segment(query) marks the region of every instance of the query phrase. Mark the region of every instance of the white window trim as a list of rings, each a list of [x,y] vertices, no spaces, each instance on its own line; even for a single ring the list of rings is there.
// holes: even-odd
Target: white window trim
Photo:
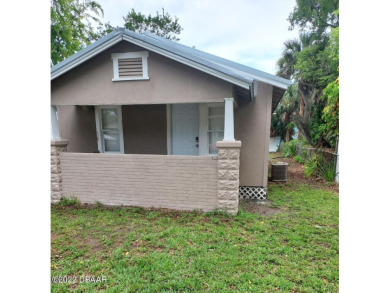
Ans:
[[[219,107],[223,108],[224,106],[224,102],[219,103],[217,102],[215,103],[203,103],[199,104],[199,155],[204,156],[209,156],[214,157],[218,154],[210,154],[209,151],[208,133],[209,119],[209,108],[212,107]]]
[[[113,61],[113,77],[112,81],[141,80],[149,80],[148,71],[148,66],[147,59],[149,55],[148,51],[142,51],[138,52],[116,53],[111,53],[111,57]],[[130,58],[139,58],[141,57],[142,59],[142,63],[143,77],[119,78],[118,61],[119,59]]]
[[[167,128],[167,155],[172,155],[172,121],[171,104],[167,104],[166,106],[166,110]]]
[[[98,149],[100,153],[125,154],[124,153],[124,147],[123,132],[122,117],[122,113],[121,106],[109,105],[105,106],[95,106],[95,115],[96,127],[98,142]],[[101,110],[103,109],[116,109],[118,114],[119,133],[120,151],[118,152],[106,151],[104,150],[101,125],[102,127],[101,118]]]

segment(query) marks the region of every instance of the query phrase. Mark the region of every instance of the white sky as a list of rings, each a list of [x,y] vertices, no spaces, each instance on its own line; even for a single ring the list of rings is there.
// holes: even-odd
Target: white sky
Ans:
[[[111,25],[123,27],[124,23],[123,18],[132,7],[137,12],[155,15],[157,11],[161,12],[162,7],[172,16],[177,16],[183,29],[179,37],[182,44],[189,46],[194,46],[198,49],[269,73],[276,74],[276,61],[281,55],[283,48],[283,42],[298,36],[297,31],[289,31],[287,18],[295,5],[295,0],[243,0],[239,1],[227,0],[223,1],[217,0],[189,0],[185,1],[171,0],[145,0],[141,1],[129,0],[98,0],[104,10],[104,22],[110,21]]]

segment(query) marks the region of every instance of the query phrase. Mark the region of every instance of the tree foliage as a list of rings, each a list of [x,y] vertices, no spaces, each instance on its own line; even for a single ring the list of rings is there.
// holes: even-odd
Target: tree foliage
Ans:
[[[69,57],[89,44],[116,29],[108,22],[103,24],[102,19],[104,14],[102,6],[98,2],[91,0],[51,0],[51,60],[54,65]],[[124,24],[125,28],[142,34],[146,30],[168,39],[178,41],[178,36],[182,30],[182,28],[176,16],[172,16],[163,9],[161,15],[158,11],[155,16],[148,15],[148,16],[138,13],[131,9],[127,16],[123,18],[125,22]]]
[[[145,31],[149,31],[158,35],[159,36],[164,37],[170,40],[179,41],[180,39],[176,35],[180,35],[182,28],[178,21],[180,20],[175,16],[173,17],[162,8],[162,15],[157,11],[155,16],[142,14],[132,9],[127,15],[127,16],[123,18],[125,22],[124,26],[128,29],[139,33],[143,33]]]
[[[339,6],[339,0],[296,0],[297,5],[294,8],[288,19],[290,23],[290,30],[297,26],[301,30],[306,30],[315,33],[319,35],[323,34],[327,28],[335,28],[339,26],[339,16],[338,12]]]
[[[100,4],[95,1],[87,0],[51,0],[51,59],[54,65],[72,55],[93,41],[100,37],[99,33],[94,29],[93,25],[103,25],[100,18],[103,17],[103,10]]]
[[[294,133],[293,132],[294,125],[291,119],[291,114],[298,109],[299,105],[299,96],[297,84],[294,84],[288,88],[283,97],[281,101],[278,105],[274,113],[271,118],[271,136],[278,136],[282,138],[286,141],[289,141]]]
[[[334,82],[332,82],[324,89],[324,93],[322,97],[323,100],[327,99],[327,104],[324,108],[322,118],[324,120],[327,139],[333,148],[335,146],[339,138],[339,77]]]
[[[291,27],[298,26],[300,30],[300,36],[298,40],[289,40],[284,43],[284,50],[281,57],[277,62],[278,70],[277,75],[285,78],[292,79],[297,85],[300,96],[302,100],[302,110],[300,115],[297,110],[291,113],[291,119],[298,128],[303,137],[308,143],[326,146],[334,146],[334,136],[329,134],[330,129],[327,124],[323,111],[327,104],[328,95],[323,96],[324,89],[338,78],[338,65],[339,61],[338,56],[338,26],[339,22],[338,7],[338,1],[310,0],[297,0],[297,4],[289,18]],[[330,29],[329,29],[334,27],[330,35]],[[336,116],[338,120],[338,112]]]

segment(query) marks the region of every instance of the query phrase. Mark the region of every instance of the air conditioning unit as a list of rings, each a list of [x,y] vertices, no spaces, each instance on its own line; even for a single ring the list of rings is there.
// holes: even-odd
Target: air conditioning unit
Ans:
[[[287,181],[287,177],[288,163],[280,162],[276,162],[278,163],[272,163],[271,168],[271,180],[277,182],[285,182]]]

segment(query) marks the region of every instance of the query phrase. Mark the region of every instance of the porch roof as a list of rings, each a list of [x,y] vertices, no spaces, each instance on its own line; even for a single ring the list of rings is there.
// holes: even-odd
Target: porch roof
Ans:
[[[255,98],[254,82],[257,81],[263,82],[274,86],[273,111],[284,92],[291,83],[291,81],[232,61],[198,50],[158,36],[150,32],[146,32],[139,34],[123,28],[119,28],[102,38],[86,47],[65,60],[57,64],[51,68],[51,78],[52,80],[58,77],[103,51],[123,40],[130,42],[187,65],[222,79],[230,82],[240,88],[245,89],[247,98],[251,99]]]

